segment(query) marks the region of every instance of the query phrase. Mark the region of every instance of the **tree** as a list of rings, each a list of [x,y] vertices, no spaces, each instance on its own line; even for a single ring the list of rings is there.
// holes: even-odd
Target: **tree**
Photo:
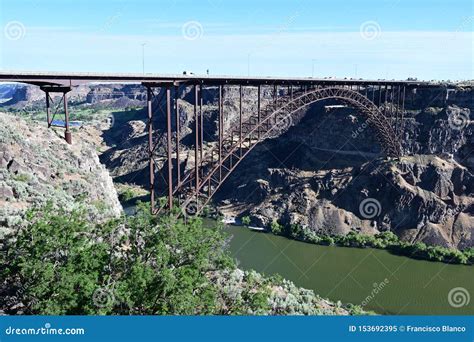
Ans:
[[[217,312],[216,287],[206,276],[209,271],[235,267],[224,247],[225,238],[220,228],[212,229],[203,228],[200,219],[189,220],[186,224],[173,216],[153,217],[146,206],[140,206],[136,216],[112,220],[104,224],[94,224],[88,221],[84,212],[76,211],[70,213],[60,209],[54,209],[49,205],[45,209],[28,212],[29,225],[19,233],[16,239],[7,246],[7,262],[3,259],[2,277],[22,288],[21,300],[26,306],[26,313],[37,314],[212,314]]]

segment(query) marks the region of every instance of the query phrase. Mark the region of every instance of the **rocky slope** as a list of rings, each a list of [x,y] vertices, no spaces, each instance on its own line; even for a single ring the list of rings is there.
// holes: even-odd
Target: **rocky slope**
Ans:
[[[216,201],[224,214],[249,215],[255,224],[269,227],[274,219],[284,225],[298,224],[323,234],[347,234],[350,230],[370,234],[391,229],[405,241],[425,243],[463,249],[473,246],[474,217],[472,179],[474,168],[474,126],[470,120],[470,114],[474,107],[474,90],[468,87],[460,87],[446,97],[446,89],[421,90],[407,96],[403,135],[403,149],[408,157],[398,160],[385,160],[374,133],[356,111],[348,107],[329,109],[325,106],[333,102],[322,102],[308,107],[303,119],[278,138],[267,140],[251,152],[217,194]],[[112,167],[114,175],[120,180],[146,185],[147,175],[147,161],[145,120],[120,123],[114,140],[118,145],[104,155],[104,162]],[[215,138],[217,114],[216,90],[211,88],[206,91],[204,98],[204,111],[205,141],[212,142]],[[192,96],[189,91],[181,94],[184,100],[180,102],[180,115],[184,148],[193,146],[189,136],[193,131]],[[224,104],[227,115],[225,125],[230,126],[238,117],[238,88],[229,87],[224,90]],[[361,215],[359,206],[365,199],[375,201],[378,214],[368,219]],[[244,115],[248,115],[255,106],[256,92],[248,89],[244,97]],[[185,158],[188,166],[194,164],[193,153],[188,151]],[[266,101],[271,101],[271,89],[265,89],[263,95]],[[158,118],[156,127],[160,127],[163,119]]]
[[[268,168],[265,173],[256,168],[252,168],[250,160],[241,167],[247,172],[237,171],[225,186],[220,196],[227,205],[222,208],[224,212],[243,213],[250,216],[255,224],[269,228],[274,220],[283,225],[298,225],[322,235],[344,235],[352,231],[372,235],[382,231],[392,230],[405,241],[416,242],[424,242],[428,244],[463,249],[474,245],[474,189],[473,174],[466,168],[454,161],[430,155],[416,155],[398,160],[389,160],[377,159],[357,167],[308,171],[298,169]],[[238,191],[231,192],[232,187]]]
[[[248,301],[249,293],[264,292],[268,294],[267,302],[268,309],[259,311],[255,311],[249,308],[245,314],[250,315],[345,315],[370,314],[370,312],[364,311],[362,307],[345,306],[338,302],[334,303],[317,295],[311,290],[297,287],[291,281],[283,280],[276,281],[273,279],[265,277],[254,271],[243,271],[239,269],[214,272],[208,276],[219,287],[219,302],[220,310],[225,314],[236,303],[245,303]]]
[[[120,215],[122,211],[112,179],[104,166],[100,164],[95,148],[84,139],[75,139],[74,145],[68,145],[57,133],[35,122],[28,122],[20,118],[0,113],[0,237],[4,238],[6,233],[10,233],[14,227],[18,227],[26,210],[32,206],[38,206],[50,201],[55,205],[66,208],[71,208],[81,201],[84,205],[91,219],[98,220],[108,217]]]
[[[146,91],[138,85],[128,84],[124,85],[118,84],[88,84],[75,87],[68,94],[69,102],[72,107],[83,105],[89,107],[93,107],[124,108],[128,106],[140,105],[144,105],[146,100]],[[26,107],[37,109],[44,109],[45,103],[45,94],[39,87],[30,85],[18,84],[0,84],[0,100],[1,106],[10,109],[22,109]],[[50,93],[53,98],[59,96],[57,93]]]
[[[344,234],[352,230],[369,234],[391,229],[405,241],[420,241],[452,247],[463,248],[472,246],[472,174],[474,170],[474,127],[471,121],[471,113],[474,109],[474,91],[472,86],[459,86],[447,94],[446,88],[421,89],[406,95],[403,136],[403,149],[408,157],[401,160],[384,160],[375,134],[355,110],[350,107],[329,109],[325,106],[338,103],[333,101],[320,102],[307,108],[303,119],[278,138],[265,141],[252,151],[221,189],[215,199],[222,211],[238,215],[250,215],[255,223],[267,226],[275,219],[282,224],[300,224],[311,229],[331,234]],[[131,118],[120,112],[114,115],[113,126],[104,133],[104,140],[112,147],[101,156],[101,160],[109,169],[116,181],[148,186],[146,112],[137,110]],[[184,167],[190,168],[194,163],[192,149],[193,115],[193,89],[181,89],[179,109]],[[88,103],[115,105],[123,101],[143,101],[143,89],[94,85],[83,99]],[[205,144],[215,142],[217,126],[217,88],[205,88],[203,103]],[[230,127],[238,118],[238,87],[224,87],[225,127]],[[380,212],[375,218],[367,219],[361,216],[359,206],[364,199],[374,199],[380,203]],[[248,116],[255,109],[256,89],[244,88],[244,116]],[[158,169],[164,166],[165,135],[156,134],[162,142],[157,150]],[[164,118],[158,110],[154,127],[161,133],[164,126]],[[264,104],[272,99],[272,87],[264,87],[262,93]]]
[[[88,217],[91,221],[100,221],[120,215],[122,211],[112,179],[106,169],[99,161],[96,151],[99,142],[92,126],[75,133],[74,145],[69,145],[53,130],[33,121],[26,121],[20,118],[0,113],[0,251],[5,242],[12,241],[7,238],[24,224],[24,214],[28,208],[41,206],[48,202],[68,210],[79,206],[86,209]],[[340,302],[334,303],[315,295],[313,291],[297,287],[291,281],[281,280],[276,282],[253,271],[249,272],[237,270],[224,270],[208,275],[218,288],[219,303],[222,307],[222,312],[226,312],[228,306],[237,303],[243,303],[249,307],[247,314],[312,315],[342,315],[367,313],[356,307],[343,307]],[[18,315],[27,313],[27,304],[21,300],[26,284],[11,284],[2,280],[0,284],[0,314]],[[254,312],[246,302],[249,294],[257,290],[268,293],[268,310]],[[140,124],[131,122],[131,131],[125,133],[130,139],[139,130],[143,128]]]

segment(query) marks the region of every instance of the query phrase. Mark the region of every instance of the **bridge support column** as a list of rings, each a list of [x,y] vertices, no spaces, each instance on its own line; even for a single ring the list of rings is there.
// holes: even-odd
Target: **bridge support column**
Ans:
[[[70,131],[69,122],[69,113],[68,108],[67,93],[66,91],[63,95],[63,101],[65,117],[65,139],[68,144],[72,144],[72,136]]]
[[[242,122],[243,124],[242,117],[243,112],[242,109],[242,100],[243,92],[242,85],[240,85],[239,88],[239,141],[240,157],[242,157]]]
[[[177,85],[172,82],[147,82],[141,84],[147,88],[148,147],[149,175],[150,205],[152,214],[156,214],[166,207],[171,211],[173,208],[174,189],[173,176],[173,165],[174,161],[172,119],[172,111],[176,112],[176,126],[177,130],[176,139],[176,160],[178,172],[177,180],[180,176],[179,162],[179,144],[180,140],[179,131],[179,113],[177,101],[178,99]],[[155,142],[154,135],[158,134],[154,129],[155,113],[157,110],[164,115],[164,124],[161,133],[166,134],[166,141],[164,144],[166,148],[166,155],[159,155],[166,160],[162,164],[161,170],[157,170],[158,163],[156,161],[158,150],[158,145],[161,139]],[[157,204],[156,198],[157,192],[156,172],[162,172],[163,186],[160,190],[159,196],[166,197],[166,202]],[[175,87],[174,102],[171,95],[171,87]],[[160,88],[160,95],[158,96],[154,93],[154,88]],[[158,100],[157,101],[155,110],[153,107],[154,100]]]
[[[223,101],[222,86],[219,86],[219,119],[218,117],[219,125],[218,135],[219,143],[219,156],[218,154],[219,162],[219,179],[221,182],[222,178],[222,153],[223,133]]]
[[[181,175],[180,154],[180,120],[178,103],[179,97],[179,86],[175,84],[174,89],[175,96],[174,99],[175,116],[176,138],[176,158],[177,180],[177,186],[179,187],[181,184]]]
[[[401,106],[401,126],[399,136],[398,138],[400,142],[403,141],[404,125],[404,124],[405,98],[406,92],[405,85],[403,85],[402,103]],[[403,154],[403,151],[402,152]]]
[[[258,85],[257,96],[257,122],[258,126],[257,131],[257,138],[260,139],[260,123],[261,105],[261,87],[262,86]]]
[[[203,88],[202,84],[200,84],[199,89],[199,107],[200,127],[200,158],[201,170],[202,172],[203,154],[203,146],[204,136],[203,129],[204,131],[203,114],[202,108],[203,104]]]
[[[151,87],[147,86],[147,101],[148,133],[148,146],[149,168],[149,178],[150,200],[150,205],[152,214],[156,213],[155,212],[155,191],[154,170],[154,160],[153,155],[154,157],[153,134],[153,121],[152,98],[152,91]]]
[[[278,86],[276,85],[274,85],[273,90],[273,98],[274,104],[276,107],[277,102]]]
[[[199,170],[199,135],[200,137],[199,122],[200,118],[199,117],[198,112],[199,94],[198,85],[194,85],[194,108],[195,130],[195,186],[196,196],[198,196],[199,190],[200,181]],[[197,197],[196,200],[198,199]]]
[[[48,128],[52,127],[51,126],[51,115],[50,100],[50,96],[48,91],[46,90],[44,90],[46,98],[46,104],[47,122]]]
[[[173,188],[172,165],[172,139],[171,116],[171,101],[170,86],[166,86],[166,114],[167,136],[167,152],[168,174],[168,206],[171,211],[173,204]]]
[[[58,126],[63,127],[60,125],[55,125],[53,124],[55,116],[59,113],[58,112],[62,101],[63,105],[64,117],[65,118],[64,123],[65,132],[64,136],[65,140],[68,144],[72,144],[72,135],[70,131],[69,118],[69,114],[67,97],[67,93],[71,91],[71,88],[66,86],[50,85],[40,86],[40,89],[45,92],[47,121],[48,129],[52,126]],[[60,102],[57,104],[53,114],[52,115],[51,108],[51,102],[54,106],[54,102],[50,95],[52,93],[58,93],[62,94]]]

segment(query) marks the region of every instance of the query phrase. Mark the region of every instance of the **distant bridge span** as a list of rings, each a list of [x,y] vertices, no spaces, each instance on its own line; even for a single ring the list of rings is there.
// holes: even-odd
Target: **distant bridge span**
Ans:
[[[199,213],[244,157],[261,141],[281,134],[302,117],[304,107],[322,100],[335,99],[356,109],[373,129],[386,155],[392,157],[400,157],[403,152],[401,147],[402,125],[406,94],[419,88],[434,87],[448,87],[442,84],[416,81],[374,80],[352,79],[252,77],[213,76],[191,75],[59,73],[44,72],[0,72],[0,82],[20,82],[38,86],[45,92],[48,127],[53,121],[61,102],[53,114],[51,110],[52,99],[49,93],[60,93],[65,121],[65,138],[68,143],[72,142],[69,121],[67,94],[74,86],[90,83],[135,83],[143,85],[147,91],[149,178],[152,210],[155,214],[166,207],[171,209],[175,198],[181,201],[188,214]],[[193,133],[194,165],[186,170],[182,165],[180,127],[178,104],[180,87],[193,87],[194,126]],[[207,87],[218,88],[218,112],[216,141],[204,147],[203,128],[202,92]],[[164,166],[167,175],[164,194],[157,193],[156,168],[157,133],[153,127],[158,108],[166,108],[163,113],[166,118],[166,162]],[[239,87],[239,119],[224,130],[226,117],[223,100],[223,89],[228,86]],[[243,90],[248,87],[257,88],[256,106],[250,116],[244,117],[242,104],[244,96]],[[272,100],[264,104],[262,98],[262,89],[271,90]],[[160,195],[166,195],[167,202],[158,205],[155,198]],[[163,96],[157,96],[156,89],[162,91]]]

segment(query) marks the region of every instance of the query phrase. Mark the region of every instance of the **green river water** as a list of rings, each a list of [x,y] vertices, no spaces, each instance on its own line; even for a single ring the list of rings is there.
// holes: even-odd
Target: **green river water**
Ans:
[[[474,298],[468,298],[474,296],[474,266],[457,265],[418,260],[392,254],[384,250],[322,246],[297,241],[267,233],[252,231],[244,227],[226,226],[225,230],[232,235],[230,246],[231,253],[237,259],[240,268],[247,270],[252,269],[267,275],[278,274],[292,281],[298,286],[313,290],[321,296],[335,301],[339,300],[344,303],[363,304],[365,308],[383,314],[470,315],[474,314]]]

